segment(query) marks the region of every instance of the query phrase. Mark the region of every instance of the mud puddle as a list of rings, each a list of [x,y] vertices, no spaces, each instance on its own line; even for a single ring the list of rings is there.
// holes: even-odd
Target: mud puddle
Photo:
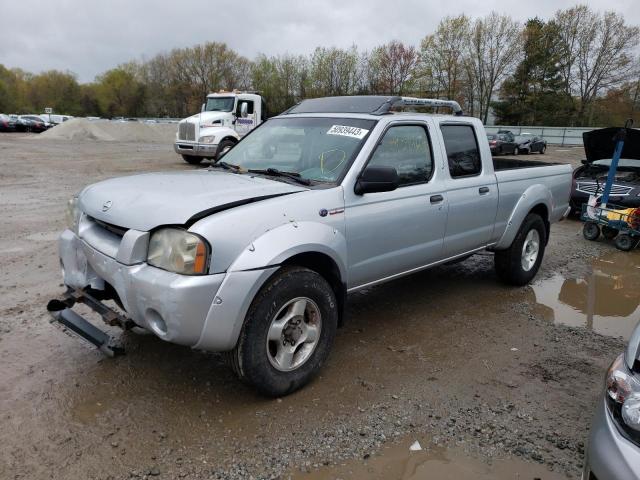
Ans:
[[[409,447],[413,442],[407,441],[385,448],[377,454],[366,459],[345,463],[339,466],[323,468],[310,473],[294,473],[290,478],[294,480],[365,480],[512,480],[567,480],[566,476],[550,471],[543,466],[516,458],[493,459],[487,461],[469,456],[460,451],[437,446],[431,446],[425,450],[411,451]]]
[[[593,260],[587,274],[581,278],[566,278],[560,274],[555,274],[549,279],[538,282],[532,286],[539,307],[545,316],[557,323],[578,327],[585,327],[598,333],[611,336],[620,336],[627,339],[640,319],[640,252],[614,252]]]

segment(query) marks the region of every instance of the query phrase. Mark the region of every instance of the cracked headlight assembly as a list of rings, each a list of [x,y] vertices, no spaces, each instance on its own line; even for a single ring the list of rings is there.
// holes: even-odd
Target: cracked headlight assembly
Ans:
[[[202,143],[211,144],[215,143],[215,136],[202,136],[200,137],[199,138],[199,143]]]
[[[147,264],[172,272],[188,275],[201,275],[206,274],[211,250],[208,244],[204,239],[197,235],[178,228],[163,228],[153,233],[150,238],[147,259]]]
[[[609,410],[614,420],[622,434],[635,444],[640,445],[640,377],[635,373],[629,369],[624,360],[624,355],[620,355],[613,363],[609,369],[606,376],[606,402]]]
[[[78,206],[78,195],[74,195],[68,200],[66,208],[66,213],[65,215],[67,227],[72,231],[77,234],[78,232],[78,226],[81,212]]]

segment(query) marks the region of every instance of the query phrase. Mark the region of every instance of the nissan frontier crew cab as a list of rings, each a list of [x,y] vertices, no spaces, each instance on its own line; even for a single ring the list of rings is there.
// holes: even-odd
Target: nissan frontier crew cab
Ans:
[[[338,326],[342,323],[348,293],[485,250],[495,252],[495,270],[501,281],[518,286],[530,282],[540,267],[552,224],[566,216],[571,185],[571,166],[507,159],[493,161],[481,120],[463,116],[456,102],[389,96],[360,96],[305,100],[255,129],[211,167],[194,171],[143,174],[107,180],[88,186],[69,202],[69,227],[59,238],[59,251],[67,293],[47,305],[54,321],[111,355],[119,351],[112,337],[71,310],[78,301],[97,311],[108,324],[125,328],[142,327],[163,340],[207,351],[227,352],[231,365],[239,377],[267,395],[285,395],[308,383],[326,361]],[[435,115],[394,111],[422,106],[452,107],[456,115]]]

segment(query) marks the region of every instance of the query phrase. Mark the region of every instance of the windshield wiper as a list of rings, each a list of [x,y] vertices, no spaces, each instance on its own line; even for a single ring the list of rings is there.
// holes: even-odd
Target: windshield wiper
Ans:
[[[210,167],[212,168],[217,167],[222,168],[226,170],[230,170],[240,174],[241,169],[240,166],[233,164],[228,163],[224,161],[219,161],[215,163],[213,163]]]
[[[310,179],[302,178],[300,174],[296,172],[281,171],[275,168],[268,168],[266,169],[249,169],[248,172],[251,173],[262,174],[272,176],[288,178],[297,182],[304,185],[311,185]]]

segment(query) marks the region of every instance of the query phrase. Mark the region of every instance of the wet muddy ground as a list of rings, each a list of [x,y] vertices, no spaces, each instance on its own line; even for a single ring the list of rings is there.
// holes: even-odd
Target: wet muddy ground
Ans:
[[[123,334],[128,354],[111,360],[49,326],[45,302],[62,291],[54,237],[64,228],[65,200],[86,184],[109,177],[143,171],[191,168],[163,145],[34,141],[19,135],[0,135],[0,205],[3,215],[0,244],[0,479],[70,478],[105,479],[146,478],[257,478],[540,479],[579,478],[590,418],[606,366],[623,349],[623,339],[639,319],[640,251],[623,254],[607,243],[582,240],[580,223],[572,219],[554,226],[540,275],[532,286],[509,289],[496,281],[490,254],[477,255],[460,264],[439,267],[350,296],[348,323],[339,332],[331,357],[321,375],[304,390],[278,400],[264,399],[237,381],[219,356],[170,345],[150,335]],[[555,148],[544,158],[578,163],[581,150]],[[408,451],[417,440],[422,450]]]

